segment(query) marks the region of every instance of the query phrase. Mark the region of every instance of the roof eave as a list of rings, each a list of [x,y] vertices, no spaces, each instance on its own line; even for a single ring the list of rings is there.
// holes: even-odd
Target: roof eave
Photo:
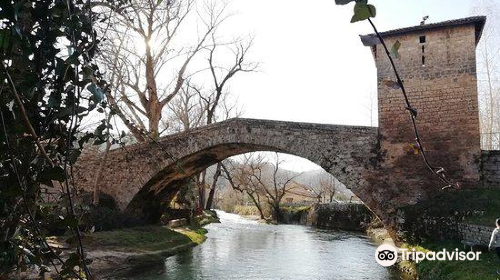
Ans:
[[[450,27],[469,25],[475,25],[476,45],[478,44],[483,32],[486,21],[486,16],[478,16],[474,17],[443,22],[430,24],[427,26],[416,26],[382,32],[380,34],[383,38],[393,36],[419,32],[435,29]],[[372,46],[380,44],[380,41],[375,33],[371,33],[373,34],[360,35],[360,38],[364,46]]]

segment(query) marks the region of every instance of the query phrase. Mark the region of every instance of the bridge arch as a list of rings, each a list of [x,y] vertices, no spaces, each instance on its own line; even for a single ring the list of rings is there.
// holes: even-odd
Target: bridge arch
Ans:
[[[289,154],[305,158],[318,165],[334,176],[362,200],[379,216],[384,211],[378,211],[379,202],[375,201],[368,190],[370,182],[366,181],[374,167],[373,162],[377,152],[378,128],[288,122],[247,119],[232,119],[226,121],[161,138],[155,143],[144,143],[128,146],[124,149],[116,149],[109,153],[102,179],[99,183],[101,191],[112,196],[121,210],[156,219],[161,211],[161,204],[170,201],[180,188],[188,181],[189,177],[220,161],[232,156],[257,151],[269,151]],[[91,171],[98,166],[98,158],[83,157],[77,164],[76,178],[78,188],[90,191],[95,180]]]

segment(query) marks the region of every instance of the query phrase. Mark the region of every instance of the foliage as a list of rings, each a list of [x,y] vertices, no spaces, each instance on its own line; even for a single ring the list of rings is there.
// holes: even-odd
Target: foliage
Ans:
[[[62,277],[83,277],[73,269],[78,266],[85,268],[81,246],[66,260],[62,260],[46,243],[44,236],[47,232],[44,221],[57,207],[62,214],[59,222],[79,236],[78,221],[75,217],[70,189],[71,167],[78,157],[83,146],[94,134],[79,134],[79,125],[82,118],[97,107],[102,111],[106,106],[102,102],[105,83],[101,78],[97,67],[92,61],[98,50],[99,41],[93,29],[94,22],[103,19],[90,10],[90,1],[80,0],[66,1],[60,0],[2,1],[0,3],[0,55],[1,59],[0,72],[1,81],[0,110],[1,123],[0,144],[0,233],[2,237],[0,244],[0,277],[14,269],[25,271],[29,265],[39,265],[42,275],[49,264],[63,263]],[[45,196],[41,193],[42,188],[59,189],[63,188],[67,195],[61,204],[44,204]],[[97,139],[105,137],[103,127],[99,126],[96,132]]]
[[[281,208],[283,209],[290,212],[295,213],[303,212],[308,211],[311,209],[311,206],[285,206]]]

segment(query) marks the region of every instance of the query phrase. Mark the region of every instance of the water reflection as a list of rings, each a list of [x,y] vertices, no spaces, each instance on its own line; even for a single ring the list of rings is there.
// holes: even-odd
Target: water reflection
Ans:
[[[379,280],[387,280],[400,279],[396,271],[383,268],[376,263],[373,256],[376,246],[367,238],[360,234],[341,231],[327,231],[302,226],[288,225],[266,225],[245,219],[233,214],[218,212],[221,219],[221,224],[212,224],[206,227],[209,231],[207,242],[189,251],[166,259],[164,267],[160,269],[154,269],[133,277],[133,279],[155,280],[218,279],[258,280],[275,279],[333,279],[358,280],[362,279]]]

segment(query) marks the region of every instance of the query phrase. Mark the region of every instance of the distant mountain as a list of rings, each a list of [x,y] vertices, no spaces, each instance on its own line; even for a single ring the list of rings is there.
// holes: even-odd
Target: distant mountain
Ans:
[[[297,182],[306,185],[315,190],[319,190],[320,186],[320,181],[329,179],[334,176],[321,169],[314,170],[308,171],[301,173],[301,175],[294,180]],[[337,186],[337,190],[341,192],[348,197],[355,195],[334,177],[335,182]]]

